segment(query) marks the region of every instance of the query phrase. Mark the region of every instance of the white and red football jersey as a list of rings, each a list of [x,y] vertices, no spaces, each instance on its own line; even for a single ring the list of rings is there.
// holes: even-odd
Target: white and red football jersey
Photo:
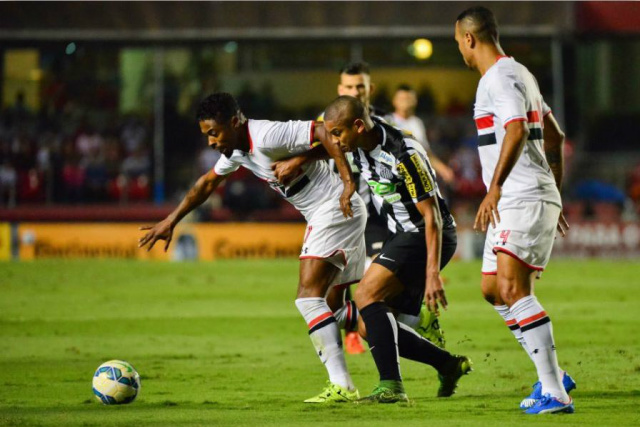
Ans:
[[[222,176],[232,173],[242,166],[249,170],[259,178],[266,181],[276,191],[299,210],[307,220],[313,211],[328,200],[338,200],[342,192],[343,185],[338,175],[332,172],[325,161],[311,162],[304,166],[302,173],[287,186],[279,184],[271,168],[275,161],[294,156],[312,148],[314,121],[295,121],[281,122],[262,120],[248,120],[248,129],[250,145],[249,152],[234,150],[230,158],[222,155],[214,167],[215,173]]]
[[[527,121],[530,133],[521,154],[502,187],[502,196],[499,202],[499,209],[511,206],[522,200],[550,202],[561,206],[560,194],[544,154],[543,139],[543,117],[551,112],[541,95],[535,78],[527,69],[512,58],[504,56],[499,58],[480,80],[476,95],[474,114],[478,135],[479,154],[482,166],[483,180],[488,190],[491,183],[506,132],[506,126],[512,121]]]

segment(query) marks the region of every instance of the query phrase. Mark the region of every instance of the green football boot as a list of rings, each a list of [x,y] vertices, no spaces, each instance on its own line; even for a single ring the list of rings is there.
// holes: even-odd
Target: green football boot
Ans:
[[[416,329],[416,332],[440,348],[444,349],[446,342],[444,337],[444,333],[439,324],[438,315],[428,310],[425,304],[423,303],[419,314],[420,322]]]
[[[318,395],[305,400],[304,403],[318,403],[320,404],[337,403],[353,402],[357,401],[360,397],[358,390],[350,391],[336,384],[327,381],[327,387]]]
[[[370,395],[358,400],[357,403],[361,404],[376,403],[386,403],[409,402],[409,400],[404,390],[402,382],[400,381],[384,380],[378,384]]]
[[[449,397],[454,394],[459,380],[462,376],[467,374],[472,371],[472,362],[467,356],[453,355],[454,359],[445,373],[439,373],[438,376],[440,384],[437,394],[437,397]]]

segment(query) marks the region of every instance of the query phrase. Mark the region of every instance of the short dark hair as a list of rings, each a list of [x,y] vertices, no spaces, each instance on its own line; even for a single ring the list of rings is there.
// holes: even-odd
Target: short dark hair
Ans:
[[[240,112],[240,109],[235,99],[231,94],[223,92],[218,92],[208,96],[200,102],[197,111],[197,121],[214,120],[224,123],[228,122],[232,117]]]
[[[333,100],[325,110],[324,117],[325,121],[334,121],[338,120],[341,122],[345,120],[354,120],[358,118],[363,119],[369,114],[366,108],[358,98],[346,95],[337,97],[334,101]]]
[[[401,91],[415,92],[415,91],[410,85],[406,83],[402,83],[396,88],[396,92]]]
[[[370,68],[368,63],[361,61],[363,62],[355,62],[349,63],[342,67],[340,71],[340,74],[356,75],[361,74],[365,74],[370,75]]]
[[[497,43],[499,40],[498,23],[493,13],[485,7],[481,6],[475,6],[465,10],[457,16],[457,21],[461,21],[465,20],[470,24],[472,33],[475,35],[480,42],[490,43],[492,42]]]

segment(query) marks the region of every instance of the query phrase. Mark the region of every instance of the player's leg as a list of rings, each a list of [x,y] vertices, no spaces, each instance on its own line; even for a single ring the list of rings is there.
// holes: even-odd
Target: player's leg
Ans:
[[[443,378],[438,396],[451,396],[460,376],[471,368],[468,359],[452,355],[422,337],[409,327],[396,321],[389,311],[385,300],[393,300],[403,293],[404,286],[392,272],[380,264],[373,263],[367,272],[356,292],[356,303],[361,306],[362,334],[366,336],[380,376],[380,382],[372,394],[363,400],[384,403],[390,403],[407,400],[401,377],[398,356],[433,366]],[[458,371],[463,371],[458,375]]]
[[[339,328],[340,329],[346,332],[357,332],[359,314],[355,302],[351,299],[347,299],[347,295],[349,294],[349,286],[333,286],[329,291],[326,298],[328,306],[332,310]]]
[[[379,385],[371,396],[364,398],[385,403],[390,403],[408,400],[404,391],[400,373],[398,349],[398,328],[396,320],[390,312],[384,300],[389,297],[399,294],[403,288],[401,283],[394,277],[392,272],[380,265],[374,263],[368,268],[355,293],[355,298],[364,326],[362,332],[366,331],[366,337],[380,377]]]
[[[506,303],[517,322],[537,371],[542,388],[541,390],[543,398],[526,413],[540,413],[536,409],[542,402],[549,412],[562,411],[573,411],[572,401],[565,390],[562,379],[562,372],[558,365],[551,321],[545,310],[532,293],[533,285],[538,272],[526,265],[521,260],[500,251],[497,255],[498,270],[497,277],[497,286],[502,300]]]
[[[325,391],[316,397],[308,399],[308,403],[321,403],[338,400],[341,394],[345,397],[345,401],[357,398],[357,392],[347,368],[342,348],[341,334],[332,311],[328,306],[325,296],[331,284],[340,271],[335,265],[324,259],[316,259],[308,258],[300,260],[300,277],[297,298],[295,302],[298,309],[306,321],[309,328],[309,335],[318,355],[328,371],[330,384]]]
[[[483,273],[481,286],[483,295],[486,301],[492,305],[495,310],[503,319],[506,325],[512,333],[518,342],[530,358],[532,357],[528,349],[526,342],[515,318],[508,307],[501,298],[497,285],[497,274],[495,273],[491,274]]]

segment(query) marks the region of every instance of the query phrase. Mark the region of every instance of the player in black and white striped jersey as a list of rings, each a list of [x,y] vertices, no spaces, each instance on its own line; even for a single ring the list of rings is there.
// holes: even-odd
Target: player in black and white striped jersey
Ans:
[[[452,257],[456,247],[455,222],[438,190],[434,174],[424,150],[418,142],[382,120],[371,119],[366,108],[358,99],[348,96],[340,96],[325,109],[325,127],[343,151],[353,152],[353,160],[370,187],[373,199],[383,216],[392,235],[384,244],[380,253],[366,272],[356,291],[356,302],[361,315],[361,332],[365,331],[380,377],[380,383],[366,400],[387,403],[407,400],[399,369],[398,355],[433,366],[438,371],[441,383],[437,396],[446,397],[453,393],[460,377],[471,370],[471,362],[467,357],[453,355],[437,347],[394,318],[388,311],[389,307],[401,312],[416,315],[424,298],[431,311],[437,311],[440,305],[446,309],[447,301],[439,273]]]

